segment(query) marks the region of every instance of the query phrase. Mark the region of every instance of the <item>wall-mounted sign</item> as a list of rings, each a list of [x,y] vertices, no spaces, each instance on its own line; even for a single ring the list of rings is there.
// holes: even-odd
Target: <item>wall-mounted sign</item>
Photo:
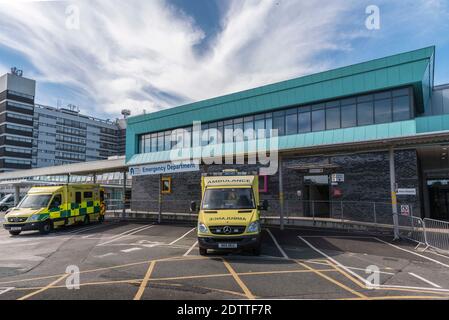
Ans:
[[[409,205],[401,205],[400,209],[401,215],[405,216],[409,216],[410,214],[410,209]]]
[[[144,165],[136,167],[129,167],[129,173],[132,177],[135,176],[152,175],[165,174],[185,172],[199,171],[200,169],[198,163],[179,163],[175,164],[175,163],[170,162],[168,163],[163,163]]]
[[[411,195],[416,196],[416,188],[398,188],[397,191],[397,195]]]
[[[334,182],[344,182],[345,178],[345,175],[344,174],[340,174],[336,173],[331,175],[331,181]]]
[[[339,188],[333,188],[332,194],[333,192],[333,197],[341,197],[343,194],[342,190]]]

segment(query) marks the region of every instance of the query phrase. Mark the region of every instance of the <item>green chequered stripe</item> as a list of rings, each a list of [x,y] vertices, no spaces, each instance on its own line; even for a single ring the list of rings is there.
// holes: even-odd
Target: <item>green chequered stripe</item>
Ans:
[[[60,218],[66,218],[80,216],[88,214],[95,214],[100,213],[101,209],[100,208],[100,201],[85,201],[80,204],[74,203],[69,204],[70,209],[66,210],[64,205],[57,208],[50,209],[46,215],[53,219]]]

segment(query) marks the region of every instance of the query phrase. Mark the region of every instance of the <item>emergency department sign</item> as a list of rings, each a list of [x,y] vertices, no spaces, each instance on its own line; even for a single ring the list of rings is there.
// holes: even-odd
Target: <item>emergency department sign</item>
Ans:
[[[199,171],[200,169],[198,163],[174,163],[170,162],[168,163],[161,163],[155,164],[145,165],[134,167],[129,167],[129,173],[132,177],[136,176],[151,175],[165,174],[185,172]]]

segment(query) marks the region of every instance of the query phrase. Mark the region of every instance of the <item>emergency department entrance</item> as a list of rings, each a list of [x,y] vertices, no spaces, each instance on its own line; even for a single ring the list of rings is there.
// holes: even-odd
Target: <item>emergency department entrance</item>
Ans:
[[[440,220],[449,220],[449,179],[441,179],[439,180],[427,180],[427,186],[429,195],[430,207],[430,218]]]
[[[303,177],[304,181],[304,211],[306,216],[325,217],[329,217],[330,213],[330,192],[329,175],[307,175]]]
[[[421,165],[421,170],[423,190],[423,196],[425,211],[425,216],[432,219],[449,221],[449,159],[448,155],[449,149],[449,145],[444,144],[421,147],[417,149]]]

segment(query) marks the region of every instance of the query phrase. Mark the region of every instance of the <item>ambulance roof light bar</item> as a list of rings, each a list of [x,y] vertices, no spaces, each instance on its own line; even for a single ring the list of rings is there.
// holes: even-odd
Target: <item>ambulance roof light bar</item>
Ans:
[[[206,176],[244,176],[253,175],[257,175],[259,174],[255,171],[251,172],[239,172],[238,170],[234,169],[225,169],[221,171],[223,172],[218,172],[204,173],[201,175]]]

